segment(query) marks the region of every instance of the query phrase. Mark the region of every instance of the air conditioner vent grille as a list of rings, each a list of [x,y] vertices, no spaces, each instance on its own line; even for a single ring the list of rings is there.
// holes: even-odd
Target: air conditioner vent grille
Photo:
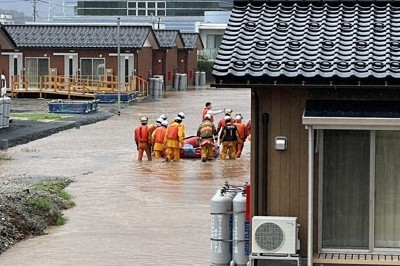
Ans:
[[[261,224],[256,228],[255,233],[255,240],[258,246],[266,252],[272,252],[279,249],[283,245],[284,241],[284,233],[280,226],[275,223],[271,222],[266,222]]]

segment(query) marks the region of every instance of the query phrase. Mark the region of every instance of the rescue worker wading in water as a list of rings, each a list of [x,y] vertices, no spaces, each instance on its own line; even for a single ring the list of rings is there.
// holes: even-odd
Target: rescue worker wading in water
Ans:
[[[223,110],[218,110],[214,111],[210,109],[212,109],[212,106],[211,102],[206,102],[205,107],[202,112],[202,123],[205,119],[205,115],[208,114],[209,114],[211,118],[210,121],[213,122],[214,122],[214,115],[219,114],[221,114],[225,111]]]
[[[242,119],[244,118],[239,114],[238,113],[235,117],[236,120],[237,121],[232,124],[236,125],[239,135],[239,137],[241,141],[236,143],[236,157],[240,159],[241,155],[244,145],[244,143],[249,134],[247,127],[243,122]]]
[[[166,155],[167,153],[165,160],[167,162],[172,160],[177,161],[181,160],[180,159],[180,147],[184,145],[184,131],[183,126],[182,128],[180,124],[183,120],[179,117],[175,117],[174,121],[168,126],[164,139],[164,145],[166,148]]]
[[[134,138],[137,146],[138,154],[138,160],[142,162],[143,153],[145,152],[148,159],[150,162],[152,159],[150,149],[151,145],[151,141],[147,124],[148,122],[148,118],[146,117],[142,117],[141,119],[140,117],[141,126],[138,126],[135,130]]]
[[[236,143],[241,141],[239,137],[239,134],[236,125],[232,124],[230,116],[226,116],[225,118],[226,124],[222,129],[220,135],[220,144],[222,144],[221,160],[225,160],[226,158],[227,153],[230,159],[235,159],[236,157]]]
[[[165,149],[164,144],[164,140],[166,132],[167,127],[168,125],[168,121],[164,120],[161,123],[162,126],[156,128],[151,137],[152,141],[152,145],[154,153],[154,157],[157,158],[159,158],[164,157]]]
[[[200,125],[197,131],[197,136],[201,137],[200,138],[201,154],[201,159],[204,163],[208,160],[214,160],[214,138],[217,138],[217,133],[215,125],[211,122],[211,115],[207,114],[204,117],[205,120]]]

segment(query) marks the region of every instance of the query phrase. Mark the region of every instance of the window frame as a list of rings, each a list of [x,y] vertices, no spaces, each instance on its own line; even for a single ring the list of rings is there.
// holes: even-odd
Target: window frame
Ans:
[[[318,251],[324,253],[339,253],[350,254],[354,253],[373,254],[383,254],[395,255],[400,252],[400,248],[375,248],[375,204],[376,200],[375,195],[376,185],[376,164],[375,166],[376,158],[376,131],[380,130],[385,131],[389,130],[392,131],[399,131],[400,128],[393,128],[385,129],[374,126],[367,127],[363,126],[362,128],[353,125],[352,127],[345,126],[345,128],[341,127],[324,126],[316,129],[316,141],[315,152],[319,152],[318,159],[318,204],[317,208],[318,214]],[[364,130],[370,132],[370,145],[369,154],[370,158],[369,173],[369,186],[370,190],[369,195],[369,216],[368,249],[330,248],[325,248],[322,246],[323,228],[322,229],[323,223],[323,181],[324,145],[323,141],[324,137],[324,130]]]

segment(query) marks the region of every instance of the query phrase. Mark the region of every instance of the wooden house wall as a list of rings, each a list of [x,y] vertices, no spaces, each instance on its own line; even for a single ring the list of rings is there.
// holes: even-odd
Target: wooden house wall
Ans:
[[[164,80],[166,86],[172,86],[174,81],[174,76],[177,70],[177,65],[178,51],[177,47],[173,47],[173,48],[167,50],[166,55],[166,71],[165,75]]]
[[[188,82],[190,82],[189,84],[195,85],[194,84],[195,73],[197,69],[197,49],[193,49],[195,50],[189,50],[188,53],[187,59],[188,77]]]
[[[151,72],[153,65],[153,49],[150,47],[143,47],[145,48],[140,49],[136,56],[135,63],[136,75],[146,80],[148,80],[150,77],[152,73]]]
[[[165,62],[166,58],[165,57],[166,55],[164,50],[154,50],[153,53],[153,65],[152,67],[153,75],[165,75]],[[165,77],[164,78],[165,80]]]
[[[177,63],[178,68],[177,69],[178,73],[185,73],[187,74],[188,84],[189,86],[194,85],[194,78],[195,72],[197,68],[197,50],[190,50],[182,49],[178,51],[178,65]]]
[[[164,82],[165,86],[171,87],[173,84],[174,79],[174,75],[177,69],[177,59],[178,55],[177,48],[175,47],[171,49],[166,49],[154,50],[153,69],[153,74],[156,75],[163,75],[164,77]]]
[[[307,247],[308,181],[308,134],[302,122],[302,115],[309,92],[304,89],[258,88],[252,88],[252,148],[251,161],[256,162],[251,165],[251,182],[252,186],[251,199],[251,209],[252,215],[286,216],[297,217],[300,225],[299,236],[301,244],[300,256],[307,256]],[[288,140],[287,150],[283,151],[275,150],[274,144],[276,136],[285,136]],[[263,121],[268,119],[267,127],[265,130]]]

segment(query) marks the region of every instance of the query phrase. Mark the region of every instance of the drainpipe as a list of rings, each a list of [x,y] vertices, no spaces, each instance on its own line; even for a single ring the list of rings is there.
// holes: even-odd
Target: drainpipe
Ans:
[[[254,182],[255,183],[251,184],[252,189],[251,190],[251,194],[253,194],[254,204],[253,208],[254,212],[253,214],[256,216],[260,215],[259,212],[258,202],[259,196],[259,162],[260,162],[259,157],[259,151],[258,147],[259,139],[259,126],[258,128],[259,120],[259,101],[258,92],[256,89],[252,89],[252,96],[254,107],[254,116],[252,130],[254,135],[252,138],[252,143],[255,143],[251,146],[255,147],[254,152],[254,159],[255,163],[254,174]]]
[[[262,189],[263,190],[260,190],[265,192],[265,196],[264,203],[262,211],[262,215],[266,216],[267,214],[268,193],[268,163],[268,134],[269,114],[267,113],[263,113],[262,115],[263,131],[263,136],[262,134],[263,139],[263,143],[262,148],[263,152],[262,161],[262,172],[264,179],[262,185]]]
[[[312,126],[305,126],[308,130],[308,238],[307,255],[308,259],[307,262],[307,266],[313,266],[313,186],[314,164],[314,131]]]

